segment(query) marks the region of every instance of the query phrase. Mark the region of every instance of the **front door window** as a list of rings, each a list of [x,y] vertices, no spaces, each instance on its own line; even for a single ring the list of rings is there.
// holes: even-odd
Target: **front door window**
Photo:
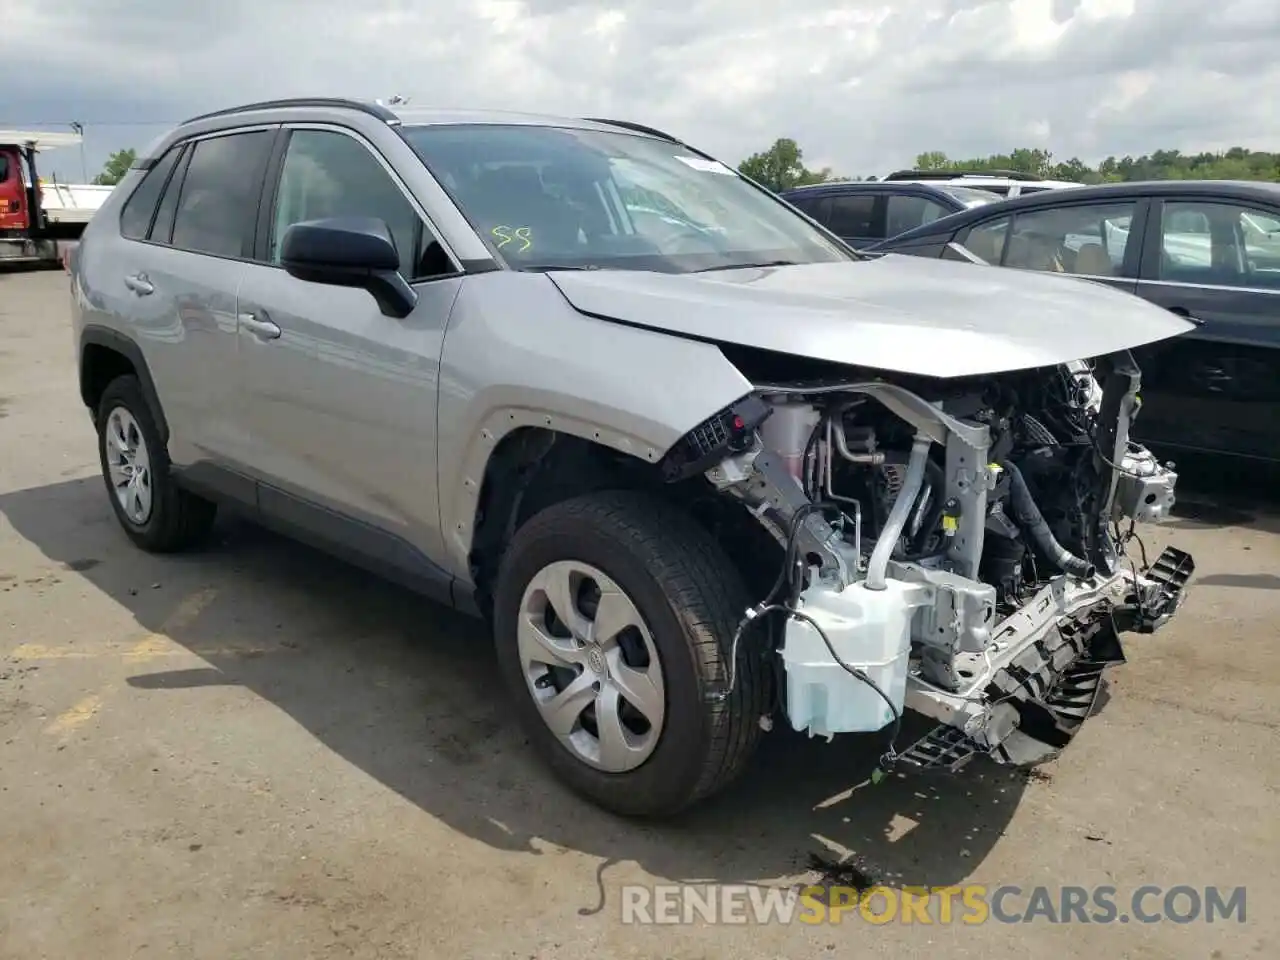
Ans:
[[[332,131],[303,129],[292,132],[281,173],[269,251],[270,261],[278,264],[284,234],[294,223],[336,217],[370,217],[382,220],[388,228],[401,259],[401,272],[406,279],[418,280],[453,272],[443,249],[394,180],[369,149],[349,135]]]
[[[1229,202],[1176,201],[1164,203],[1161,220],[1160,257],[1157,278],[1169,282],[1280,290],[1280,214]]]

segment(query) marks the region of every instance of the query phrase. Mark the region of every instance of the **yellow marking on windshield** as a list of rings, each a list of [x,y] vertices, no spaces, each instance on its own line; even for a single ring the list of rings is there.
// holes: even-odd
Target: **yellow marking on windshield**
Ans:
[[[491,233],[499,241],[497,245],[500,250],[514,240],[519,241],[523,244],[515,251],[521,253],[527,251],[532,245],[531,228],[527,226],[514,228],[504,225],[499,225],[492,228]]]

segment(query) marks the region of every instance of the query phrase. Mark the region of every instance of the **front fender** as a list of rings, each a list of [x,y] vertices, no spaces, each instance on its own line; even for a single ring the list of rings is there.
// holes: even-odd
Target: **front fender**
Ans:
[[[479,496],[489,457],[505,436],[518,428],[535,426],[567,433],[655,464],[677,440],[703,420],[749,393],[753,387],[715,345],[588,317],[574,310],[545,275],[504,271],[468,278],[456,302],[443,347],[440,372],[438,450],[441,523],[449,564],[454,575],[470,582],[469,557]]]

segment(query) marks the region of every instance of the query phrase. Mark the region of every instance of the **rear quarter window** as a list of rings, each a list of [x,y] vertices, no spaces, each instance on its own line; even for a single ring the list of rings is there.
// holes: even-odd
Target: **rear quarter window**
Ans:
[[[141,240],[146,238],[161,194],[178,159],[181,149],[180,145],[172,148],[148,171],[125,203],[120,216],[121,235],[128,239]]]
[[[886,236],[892,237],[931,222],[949,214],[952,210],[936,200],[918,195],[895,194],[888,197],[886,215]]]

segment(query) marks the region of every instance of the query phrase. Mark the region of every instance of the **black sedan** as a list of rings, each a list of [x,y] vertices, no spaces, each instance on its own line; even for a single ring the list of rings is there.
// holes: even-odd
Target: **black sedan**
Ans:
[[[867,252],[886,252],[1061,273],[1123,289],[1195,322],[1198,328],[1182,336],[1134,352],[1143,374],[1143,409],[1134,427],[1134,437],[1157,448],[1224,454],[1280,462],[1280,184],[1225,181],[1159,181],[1115,184],[1043,192],[972,209],[939,219],[867,248]]]

